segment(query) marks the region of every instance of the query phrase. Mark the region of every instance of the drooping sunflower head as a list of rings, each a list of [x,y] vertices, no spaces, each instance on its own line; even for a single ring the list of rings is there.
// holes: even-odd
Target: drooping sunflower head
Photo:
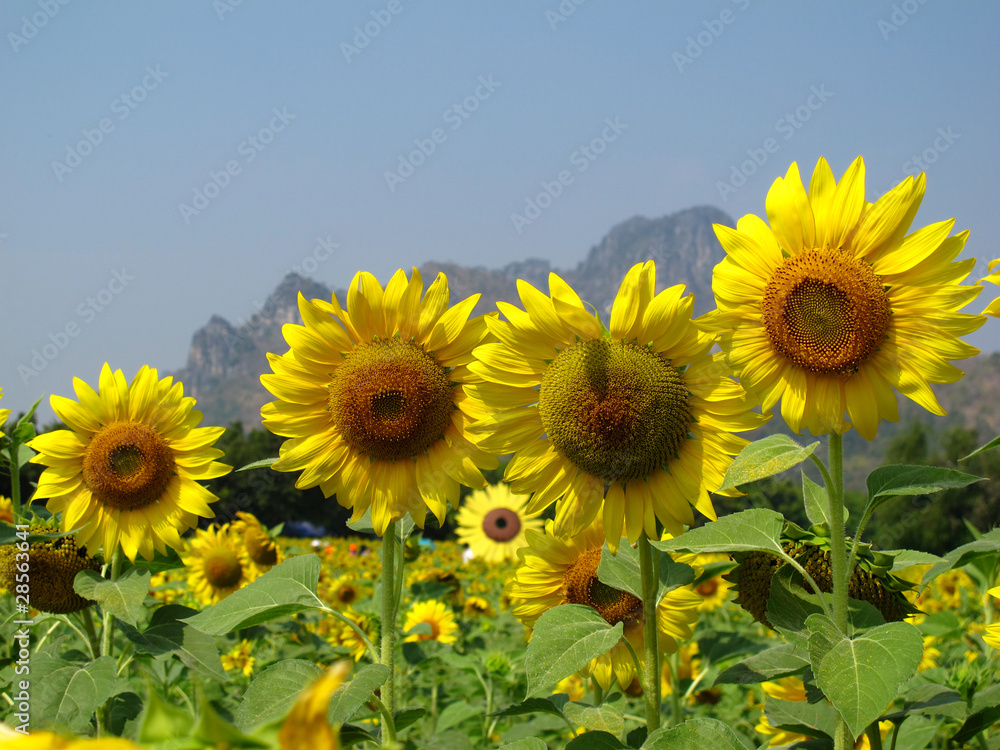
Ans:
[[[452,610],[440,601],[434,599],[415,603],[411,609],[407,612],[404,623],[404,632],[410,631],[419,625],[429,626],[429,632],[417,632],[406,636],[405,642],[434,640],[444,643],[454,643],[457,639],[456,634],[459,629]]]
[[[981,326],[984,317],[958,313],[981,289],[961,285],[976,261],[954,261],[966,243],[967,231],[949,238],[954,219],[907,234],[924,194],[924,174],[906,179],[874,203],[865,201],[865,168],[860,156],[837,183],[825,159],[819,160],[806,193],[796,164],[774,182],[765,202],[769,225],[753,214],[741,218],[735,229],[716,224],[716,233],[728,255],[714,271],[713,288],[719,309],[705,318],[702,327],[722,334],[720,343],[739,379],[770,410],[780,399],[783,419],[798,433],[805,426],[814,434],[843,433],[853,425],[866,440],[874,439],[880,420],[898,420],[895,389],[936,414],[944,414],[928,384],[955,382],[963,373],[946,361],[974,356],[979,351],[957,339]]]
[[[524,512],[528,497],[513,494],[507,485],[492,485],[483,490],[476,490],[468,496],[458,513],[456,530],[459,540],[470,547],[474,555],[490,563],[502,563],[516,558],[516,550],[526,544],[525,533],[527,529],[540,529],[543,523],[541,519],[529,516]]]
[[[246,549],[248,555],[258,574],[262,574],[281,562],[284,556],[280,548],[262,526],[259,520],[252,513],[244,512],[237,512],[237,518],[232,527],[233,531],[241,540]]]
[[[642,532],[655,539],[657,519],[675,535],[693,522],[692,506],[715,518],[708,492],[717,488],[732,457],[746,442],[731,433],[756,427],[763,419],[749,411],[754,406],[740,385],[729,378],[725,366],[709,353],[715,339],[691,323],[694,298],[679,285],[656,293],[655,266],[649,262],[634,266],[625,277],[612,308],[609,331],[563,280],[551,273],[548,296],[521,280],[518,287],[524,310],[505,303],[497,303],[507,320],[487,319],[487,326],[500,342],[477,347],[471,369],[487,382],[466,388],[488,413],[474,427],[484,436],[478,445],[499,454],[515,452],[504,474],[514,492],[533,495],[526,511],[539,512],[557,499],[557,532],[570,534],[587,526],[601,509],[608,542],[613,551],[624,534],[634,543]]]
[[[47,499],[47,510],[61,515],[61,527],[64,531],[79,529],[77,541],[93,551],[101,545],[108,560],[119,543],[130,561],[140,555],[149,561],[156,550],[165,553],[167,548],[183,549],[180,534],[196,525],[198,517],[211,518],[214,514],[208,504],[218,499],[197,482],[228,474],[232,467],[214,461],[223,454],[211,446],[225,430],[220,427],[197,427],[202,415],[193,409],[196,400],[183,396],[183,386],[168,377],[160,380],[156,370],[143,366],[130,383],[104,363],[97,392],[78,378],[73,385],[80,403],[55,395],[50,398],[53,410],[71,429],[41,434],[29,443],[39,454],[30,460],[45,466],[34,497]]]
[[[263,424],[276,434],[288,437],[273,468],[280,471],[303,471],[295,485],[302,489],[318,485],[327,497],[335,493],[340,504],[353,508],[356,521],[370,508],[375,532],[381,535],[388,523],[410,513],[421,527],[428,507],[442,524],[449,504],[457,507],[460,483],[479,488],[486,484],[479,469],[496,467],[496,459],[477,448],[467,428],[480,411],[465,393],[466,385],[475,379],[467,368],[472,349],[488,337],[483,317],[469,318],[479,295],[472,296],[448,309],[448,279],[441,273],[424,295],[421,275],[415,268],[409,281],[400,269],[384,289],[370,273],[359,273],[351,283],[344,310],[334,294],[332,301],[298,299],[303,325],[285,325],[283,332],[291,350],[283,356],[268,355],[274,374],[262,375],[261,382],[279,399],[262,408]]]
[[[27,571],[19,566],[25,561],[19,557],[16,545],[7,545],[0,547],[0,586],[14,592],[17,583],[26,581],[31,606],[43,612],[66,614],[81,610],[94,603],[75,593],[74,580],[78,572],[85,570],[99,572],[101,567],[99,562],[88,555],[85,548],[79,547],[74,536],[65,536],[47,540],[31,542],[28,547]],[[33,534],[50,534],[58,530],[41,524],[31,524],[28,531]],[[27,580],[24,575],[18,576],[18,572],[27,574]]]
[[[186,552],[181,555],[187,570],[188,587],[202,605],[210,606],[224,599],[254,579],[255,573],[253,565],[246,550],[229,525],[225,523],[222,527],[211,526],[207,529],[197,531]]]

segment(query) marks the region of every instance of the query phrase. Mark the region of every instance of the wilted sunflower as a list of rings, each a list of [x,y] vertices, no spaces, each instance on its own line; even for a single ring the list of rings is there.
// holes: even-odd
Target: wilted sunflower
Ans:
[[[440,601],[434,599],[416,603],[406,614],[403,631],[407,632],[421,624],[426,624],[430,627],[431,633],[414,633],[404,637],[406,642],[434,640],[447,644],[455,642],[458,629],[452,610]]]
[[[753,214],[742,217],[735,230],[716,224],[716,233],[728,255],[714,270],[713,288],[719,310],[705,319],[705,326],[722,334],[720,345],[745,388],[760,397],[767,412],[780,400],[783,419],[797,433],[805,426],[815,435],[848,430],[844,412],[865,440],[873,440],[881,420],[898,421],[898,407],[894,388],[936,415],[945,414],[928,383],[952,383],[964,374],[947,361],[975,356],[980,351],[956,338],[976,330],[985,318],[957,312],[981,291],[981,287],[961,286],[976,260],[954,261],[967,241],[967,230],[949,238],[955,220],[943,221],[907,234],[924,194],[925,176],[909,177],[874,203],[865,201],[865,168],[859,156],[837,184],[825,159],[819,158],[807,195],[794,162],[784,178],[777,178],[767,195],[766,208],[770,226]]]
[[[227,523],[221,527],[211,526],[207,529],[197,531],[186,552],[180,555],[187,569],[188,587],[200,604],[208,606],[220,602],[255,578],[254,569],[246,550]]]
[[[548,296],[521,280],[517,284],[524,311],[502,301],[497,304],[508,321],[487,318],[487,327],[501,342],[477,347],[471,369],[488,383],[467,386],[468,393],[494,411],[476,424],[482,448],[501,454],[515,452],[504,473],[514,493],[534,493],[526,511],[534,515],[561,497],[556,514],[557,533],[573,533],[589,525],[604,503],[603,521],[608,543],[614,551],[622,535],[634,542],[644,529],[649,538],[657,538],[656,518],[674,535],[693,522],[692,505],[711,519],[716,518],[708,493],[718,487],[733,456],[748,442],[731,434],[758,426],[763,418],[748,411],[753,405],[719,359],[709,354],[715,338],[699,331],[690,321],[694,300],[680,284],[655,294],[655,264],[649,262],[633,266],[622,283],[611,312],[610,333],[562,279],[550,273]]]
[[[255,577],[266,572],[284,560],[284,556],[281,550],[253,514],[246,512],[237,512],[237,520],[232,525],[232,531],[242,542],[254,567]]]
[[[536,517],[529,517],[524,511],[529,497],[515,495],[507,485],[492,485],[483,490],[475,491],[468,496],[458,512],[456,533],[460,541],[469,546],[474,554],[489,563],[499,563],[516,558],[516,550],[526,545],[525,534],[526,529],[542,529],[543,521]]]
[[[505,590],[511,599],[511,613],[530,629],[544,612],[562,604],[578,604],[592,607],[611,625],[623,623],[624,637],[609,652],[594,659],[584,670],[586,676],[592,675],[604,690],[609,689],[614,679],[624,689],[631,683],[635,674],[633,660],[624,639],[628,639],[636,654],[643,658],[644,642],[641,600],[630,593],[616,589],[601,582],[596,575],[606,537],[599,517],[580,533],[572,536],[555,536],[553,522],[548,520],[544,533],[532,530],[527,532],[528,546],[518,552],[521,563]],[[678,641],[691,639],[701,598],[686,586],[666,593],[657,608],[657,626],[661,653],[672,653],[678,649]],[[681,561],[694,558],[685,556]]]
[[[100,572],[101,566],[98,561],[87,555],[86,549],[78,547],[73,535],[29,543],[26,562],[21,556],[15,544],[0,546],[0,585],[12,592],[21,591],[20,586],[26,584],[31,607],[44,612],[66,614],[81,610],[93,603],[75,592],[74,579],[79,572],[85,570]],[[33,534],[55,533],[57,529],[39,524],[32,524],[28,531]]]
[[[47,498],[48,511],[62,514],[61,530],[79,529],[77,540],[91,551],[102,545],[108,561],[119,543],[128,559],[134,560],[137,554],[150,561],[155,550],[165,554],[167,548],[184,549],[180,534],[197,525],[198,517],[210,518],[215,514],[208,505],[218,498],[197,482],[226,475],[232,468],[214,460],[224,454],[211,446],[225,430],[221,427],[196,427],[203,415],[193,409],[196,399],[183,396],[183,386],[168,377],[160,380],[156,370],[143,365],[129,385],[120,370],[112,371],[106,362],[101,370],[98,393],[80,379],[74,378],[74,389],[80,403],[53,394],[50,401],[54,413],[71,428],[38,435],[29,445],[40,454],[30,459],[47,467],[40,476],[35,498]]]
[[[496,467],[497,460],[476,447],[467,427],[482,409],[465,395],[466,384],[475,379],[468,367],[472,349],[489,336],[482,317],[468,319],[480,295],[474,295],[448,309],[448,279],[440,273],[421,300],[423,281],[414,267],[410,281],[402,270],[396,272],[384,291],[371,273],[359,273],[352,279],[344,311],[334,294],[332,301],[298,299],[304,326],[286,325],[282,330],[291,350],[283,356],[267,355],[275,374],[261,376],[261,383],[279,399],[262,407],[263,425],[276,434],[287,437],[272,468],[281,471],[302,471],[295,485],[301,489],[318,485],[327,497],[335,493],[341,506],[353,508],[355,521],[369,509],[376,533],[382,536],[388,523],[409,513],[422,528],[428,507],[442,524],[449,504],[457,508],[460,484],[482,488],[486,483],[479,469]]]

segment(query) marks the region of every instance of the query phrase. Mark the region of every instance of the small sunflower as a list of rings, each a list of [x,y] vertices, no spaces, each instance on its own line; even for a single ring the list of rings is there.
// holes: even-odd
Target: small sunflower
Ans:
[[[48,511],[62,514],[62,531],[78,529],[77,540],[91,551],[102,545],[107,560],[119,544],[130,561],[138,555],[150,561],[155,550],[165,554],[167,548],[184,549],[180,534],[197,525],[197,517],[211,518],[214,514],[209,505],[218,498],[197,482],[226,475],[232,468],[214,460],[224,454],[211,446],[225,430],[221,427],[196,427],[203,415],[194,409],[195,398],[183,397],[183,386],[168,377],[160,380],[156,370],[144,365],[129,384],[120,370],[112,371],[106,362],[101,371],[98,393],[80,379],[74,378],[74,388],[80,403],[53,394],[51,408],[70,429],[41,434],[28,444],[39,453],[30,461],[47,466],[39,478],[35,498],[47,498]]]
[[[414,633],[406,636],[405,642],[434,640],[444,643],[454,643],[457,639],[455,634],[459,631],[452,610],[438,600],[429,600],[422,602],[416,602],[406,615],[404,625],[404,633],[423,623],[430,626],[431,633]]]
[[[468,496],[458,513],[456,532],[460,541],[470,547],[475,555],[490,563],[499,563],[515,559],[517,549],[526,545],[525,534],[526,529],[542,529],[543,521],[536,517],[529,517],[524,511],[529,497],[512,493],[507,485],[492,485],[483,490],[475,491]]]
[[[232,530],[242,541],[257,575],[261,575],[284,560],[284,556],[281,550],[253,514],[246,512],[237,512],[237,519],[232,526]]]
[[[633,543],[642,532],[655,539],[657,518],[674,536],[693,523],[692,505],[709,518],[716,518],[708,493],[718,487],[732,458],[748,442],[731,434],[758,426],[763,421],[740,384],[730,379],[722,361],[709,353],[715,337],[702,333],[691,321],[694,298],[680,284],[655,294],[656,278],[653,262],[635,265],[625,277],[613,305],[609,332],[561,277],[549,274],[549,296],[523,281],[517,283],[524,310],[503,302],[497,303],[507,321],[487,317],[486,324],[500,342],[477,347],[470,369],[488,382],[466,388],[490,412],[474,426],[483,436],[478,445],[497,454],[515,453],[504,474],[515,493],[534,493],[526,511],[535,515],[556,500],[556,533],[569,535],[587,526],[603,507],[603,525],[612,551],[624,535]]]
[[[341,610],[356,604],[362,597],[363,592],[361,588],[351,575],[345,574],[331,581],[323,587],[324,599],[336,609]]]
[[[608,690],[615,679],[623,689],[628,687],[635,676],[634,663],[624,639],[628,640],[641,659],[644,652],[642,602],[635,596],[602,583],[596,575],[605,541],[605,531],[599,517],[575,536],[556,536],[553,521],[547,521],[544,533],[532,530],[527,532],[528,546],[517,552],[522,562],[505,589],[511,599],[511,612],[529,629],[543,613],[556,606],[569,603],[591,606],[611,625],[623,623],[625,636],[607,653],[596,658],[583,670],[586,676],[593,676],[603,690]],[[657,607],[657,625],[661,652],[674,653],[681,640],[689,640],[692,636],[701,598],[686,586],[667,593]]]
[[[207,606],[221,601],[251,581],[254,576],[252,563],[246,550],[227,524],[220,527],[212,526],[204,530],[198,530],[187,551],[181,555],[187,570],[188,588],[200,603]]]
[[[359,661],[367,655],[367,646],[354,629],[349,625],[338,620],[337,645],[347,648],[355,661]],[[379,635],[378,625],[374,619],[366,614],[360,613],[348,607],[341,613],[356,624],[369,638],[373,643],[377,643]]]
[[[795,162],[772,186],[765,201],[770,227],[754,214],[741,218],[735,230],[718,224],[714,228],[728,256],[714,269],[713,288],[719,309],[704,320],[706,327],[721,334],[720,346],[747,391],[759,395],[767,412],[780,400],[783,420],[798,434],[806,426],[813,434],[844,433],[853,425],[865,440],[874,440],[881,420],[898,421],[897,390],[936,415],[945,414],[928,384],[956,382],[964,373],[947,361],[975,356],[980,351],[956,338],[975,331],[986,318],[957,312],[979,294],[981,286],[961,286],[976,260],[955,261],[967,238],[967,230],[949,238],[955,220],[940,222],[907,234],[924,194],[925,176],[909,177],[873,204],[864,200],[865,167],[859,156],[837,183],[825,159],[819,159],[806,194]]]
[[[480,469],[497,467],[497,459],[478,449],[468,427],[482,409],[468,398],[465,389],[475,378],[468,368],[472,350],[489,336],[482,317],[468,319],[480,295],[474,295],[448,309],[448,279],[440,273],[421,300],[423,281],[414,267],[410,281],[400,269],[384,289],[370,272],[355,275],[343,310],[334,294],[332,301],[298,299],[304,326],[287,325],[282,329],[291,350],[283,356],[267,355],[274,373],[261,376],[261,382],[278,400],[262,407],[263,425],[276,434],[287,437],[272,468],[281,471],[303,471],[295,483],[300,490],[318,485],[326,497],[336,494],[339,504],[353,509],[353,521],[370,509],[375,532],[381,536],[389,522],[410,514],[422,528],[428,507],[442,524],[449,504],[457,508],[460,484],[479,488],[486,485]]]
[[[223,668],[227,671],[237,670],[242,673],[245,677],[249,677],[253,674],[256,658],[252,655],[253,645],[250,641],[244,639],[226,654],[221,655],[221,661]]]
[[[44,612],[59,614],[66,614],[81,610],[94,603],[75,593],[74,580],[77,574],[84,570],[99,572],[101,567],[98,561],[87,555],[85,548],[78,547],[73,535],[29,543],[26,562],[15,545],[0,546],[0,586],[19,593],[24,585],[32,607]],[[32,524],[29,528],[30,533],[37,534],[54,533],[56,529],[40,524]]]
[[[482,597],[476,596],[470,596],[466,601],[463,607],[463,614],[470,617],[492,617],[496,615],[496,611],[492,606],[489,601]]]

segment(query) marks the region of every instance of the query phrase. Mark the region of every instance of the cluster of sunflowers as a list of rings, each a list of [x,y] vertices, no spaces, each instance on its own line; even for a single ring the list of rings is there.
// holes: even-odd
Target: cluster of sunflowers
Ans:
[[[460,630],[454,612],[470,618],[508,609],[533,635],[526,659],[529,693],[542,678],[587,680],[598,710],[613,687],[642,696],[651,747],[660,747],[661,696],[671,695],[674,724],[684,721],[679,687],[698,667],[692,640],[697,618],[732,586],[753,619],[770,628],[772,581],[799,572],[838,636],[850,640],[848,598],[863,601],[885,625],[916,613],[892,556],[844,540],[841,436],[850,429],[873,441],[882,420],[898,420],[897,391],[935,414],[944,413],[929,385],[955,382],[963,373],[949,362],[979,353],[958,338],[982,326],[985,316],[960,312],[983,288],[962,285],[976,261],[956,260],[968,237],[949,220],[909,232],[924,193],[924,176],[910,177],[872,204],[865,199],[865,165],[859,156],[839,181],[821,158],[806,191],[795,163],[767,194],[767,223],[753,214],[715,230],[727,256],[713,271],[717,310],[693,320],[694,298],[681,285],[663,286],[652,262],[637,263],[625,276],[607,322],[555,273],[547,293],[519,280],[520,307],[500,301],[498,311],[472,317],[479,294],[449,306],[448,280],[442,273],[425,290],[420,271],[397,271],[384,287],[366,271],[353,278],[345,301],[298,298],[302,324],[283,327],[289,352],[267,355],[272,371],[260,379],[276,400],[262,408],[263,426],[286,439],[277,458],[250,467],[297,473],[296,488],[317,488],[353,512],[350,524],[382,538],[377,557],[331,542],[318,556],[339,563],[333,570],[284,552],[252,515],[187,534],[213,515],[214,495],[202,484],[231,471],[214,445],[224,429],[205,426],[181,384],[144,366],[131,381],[105,363],[96,389],[75,378],[76,400],[52,395],[51,407],[69,429],[29,436],[23,420],[6,441],[14,489],[10,510],[20,538],[4,559],[5,585],[16,588],[20,553],[32,571],[30,597],[37,604],[43,552],[61,544],[82,560],[69,591],[104,565],[104,582],[123,598],[127,581],[154,572],[153,594],[208,607],[177,622],[215,636],[312,609],[328,617],[308,624],[307,633],[356,660],[370,654],[376,671],[356,673],[355,710],[368,705],[375,721],[354,738],[394,746],[409,719],[397,700],[396,621],[407,604],[402,652],[409,662],[423,642],[454,643]],[[824,522],[805,530],[788,523],[764,546],[705,544],[699,521],[719,522],[709,493],[740,495],[728,472],[748,441],[738,435],[762,425],[780,401],[781,416],[792,432],[830,436],[830,469],[818,461],[830,506]],[[337,664],[287,704],[278,742],[284,747],[338,746],[337,734],[326,721],[327,702],[350,668]],[[410,527],[424,528],[429,510],[441,526],[450,508],[458,508],[459,534],[483,576],[467,593],[444,567],[403,571],[420,550]],[[95,660],[115,656],[115,619],[132,616],[93,581],[81,588],[102,606],[102,633],[98,639],[85,598],[83,624]],[[825,736],[842,750],[861,738],[877,745],[880,729],[837,705],[836,726]],[[538,644],[560,627],[608,645],[561,661]],[[64,537],[19,499],[18,463],[24,455],[45,468],[33,493]],[[226,657],[231,668],[252,675],[251,641],[243,638]],[[115,734],[110,696],[93,714],[98,735]],[[515,561],[494,604],[489,570]],[[497,468],[505,456],[504,487],[488,487],[482,471]],[[510,675],[510,660],[496,655],[486,673]],[[486,716],[481,737],[489,742],[498,719]],[[461,486],[478,490],[460,505]],[[800,684],[782,686],[787,702]],[[187,587],[169,594],[181,574]],[[1000,300],[983,312],[1000,315]]]

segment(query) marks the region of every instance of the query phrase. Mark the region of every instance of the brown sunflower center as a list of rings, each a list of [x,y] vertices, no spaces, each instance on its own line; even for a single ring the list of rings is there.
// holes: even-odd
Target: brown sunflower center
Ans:
[[[607,481],[625,481],[649,476],[678,454],[687,435],[692,418],[690,395],[679,371],[646,346],[603,338],[581,342],[562,352],[549,365],[540,388],[539,413],[547,435],[557,449],[581,470]]]
[[[597,570],[601,560],[602,548],[594,548],[582,554],[569,566],[564,574],[565,603],[571,603],[587,605],[595,609],[609,624],[636,622],[642,615],[642,601],[632,594],[614,588],[600,581],[597,576]]]
[[[243,574],[243,569],[237,554],[227,546],[219,546],[212,549],[205,554],[203,560],[203,570],[206,581],[215,589],[229,589],[235,587],[239,582]]]
[[[445,369],[419,346],[390,338],[360,345],[347,355],[328,388],[328,406],[333,418],[352,447],[376,460],[392,461],[415,456],[423,452],[441,438],[450,421],[453,409],[453,386]]]
[[[762,305],[762,321],[772,347],[803,369],[823,374],[852,375],[876,351],[885,337],[891,314],[890,302],[880,279],[869,265],[838,250],[815,247],[787,259],[776,270],[766,285]]]
[[[278,555],[277,547],[266,533],[259,528],[247,527],[243,538],[245,546],[250,557],[258,566],[272,566],[277,563]]]
[[[84,483],[98,501],[117,510],[135,510],[154,504],[164,495],[176,469],[173,452],[158,433],[147,425],[131,422],[115,422],[104,427],[93,436],[84,454],[82,471]]]
[[[507,542],[513,539],[521,532],[521,521],[517,513],[507,508],[494,508],[483,517],[482,530],[488,538],[496,542]]]
[[[703,597],[708,598],[714,595],[718,590],[719,586],[719,582],[717,578],[713,577],[699,584],[695,589],[696,592]]]
[[[342,604],[350,604],[357,600],[357,590],[352,584],[343,584],[337,591],[337,600]]]

